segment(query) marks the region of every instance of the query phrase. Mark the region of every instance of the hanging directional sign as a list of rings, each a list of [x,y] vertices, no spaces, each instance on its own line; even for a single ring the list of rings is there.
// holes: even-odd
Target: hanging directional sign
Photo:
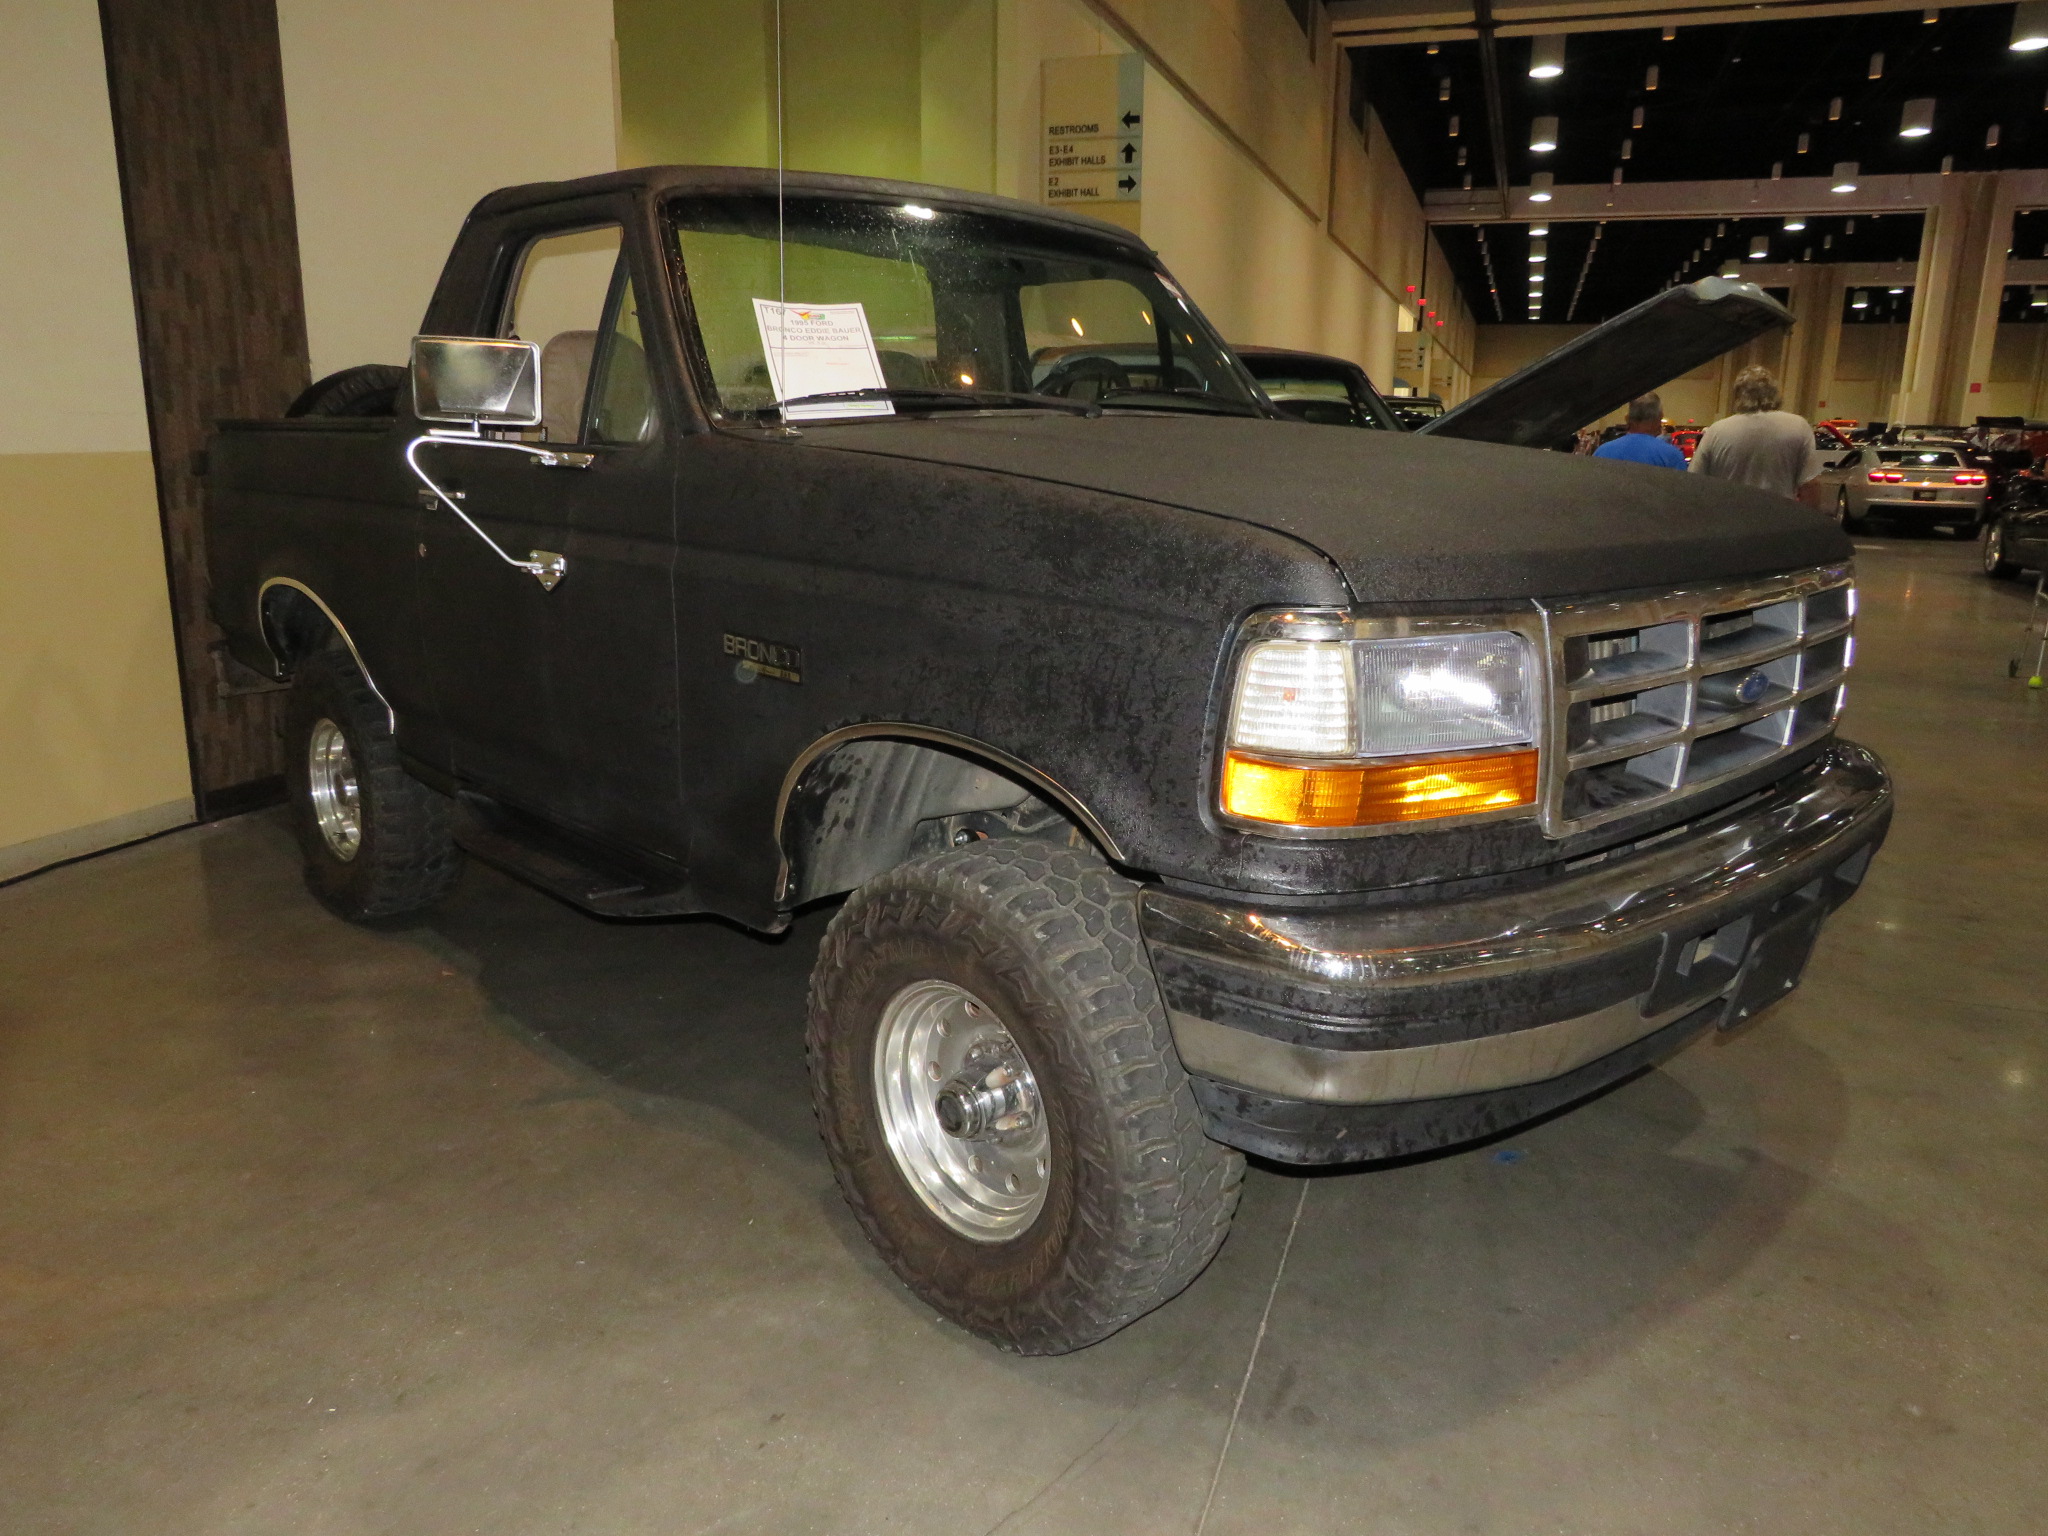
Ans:
[[[1054,206],[1127,205],[1141,201],[1143,184],[1144,65],[1136,54],[1106,54],[1045,60],[1043,67],[1044,202]],[[1100,212],[1135,227],[1135,208]]]

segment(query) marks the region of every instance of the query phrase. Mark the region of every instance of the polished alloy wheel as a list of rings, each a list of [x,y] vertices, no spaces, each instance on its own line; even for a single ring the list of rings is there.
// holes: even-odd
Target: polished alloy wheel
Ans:
[[[1987,574],[1996,575],[2003,562],[2002,542],[2002,526],[1996,521],[1991,521],[1986,527],[1983,538],[1982,553],[1982,567]]]
[[[873,1083],[883,1131],[896,1166],[929,1209],[952,1230],[977,1242],[1002,1242],[1022,1235],[1046,1201],[1051,1148],[1043,1102],[1032,1069],[1012,1035],[986,1004],[953,983],[927,979],[903,988],[885,1007],[874,1044]]]
[[[358,782],[354,762],[343,732],[331,719],[321,718],[310,730],[308,750],[308,782],[315,822],[328,849],[341,861],[351,861],[361,848],[363,825]]]

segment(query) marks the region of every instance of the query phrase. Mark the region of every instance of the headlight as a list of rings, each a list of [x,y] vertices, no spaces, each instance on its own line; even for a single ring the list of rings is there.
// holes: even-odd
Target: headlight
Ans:
[[[1222,809],[1228,815],[1255,822],[1313,828],[1368,826],[1527,806],[1536,801],[1539,692],[1534,651],[1522,636],[1506,631],[1458,631],[1371,639],[1281,638],[1255,640],[1241,655],[1233,700],[1222,781]]]

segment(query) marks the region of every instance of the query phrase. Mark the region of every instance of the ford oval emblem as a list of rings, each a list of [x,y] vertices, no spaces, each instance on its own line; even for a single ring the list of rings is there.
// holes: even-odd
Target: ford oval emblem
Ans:
[[[1735,689],[1736,696],[1743,705],[1754,704],[1762,699],[1770,687],[1770,680],[1763,671],[1753,669],[1738,680]]]

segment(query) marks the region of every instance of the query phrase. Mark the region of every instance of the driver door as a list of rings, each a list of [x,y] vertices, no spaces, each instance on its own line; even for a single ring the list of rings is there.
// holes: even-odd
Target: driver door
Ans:
[[[618,223],[584,220],[532,232],[517,259],[499,333],[541,343],[542,443],[563,451],[553,467],[527,454],[453,442],[422,451],[429,468],[483,530],[516,559],[537,551],[564,556],[564,574],[552,590],[508,563],[444,509],[421,540],[421,631],[453,772],[468,788],[601,841],[682,861],[686,851],[679,790],[674,619],[670,580],[674,561],[672,437],[662,431],[637,299],[643,289]]]

